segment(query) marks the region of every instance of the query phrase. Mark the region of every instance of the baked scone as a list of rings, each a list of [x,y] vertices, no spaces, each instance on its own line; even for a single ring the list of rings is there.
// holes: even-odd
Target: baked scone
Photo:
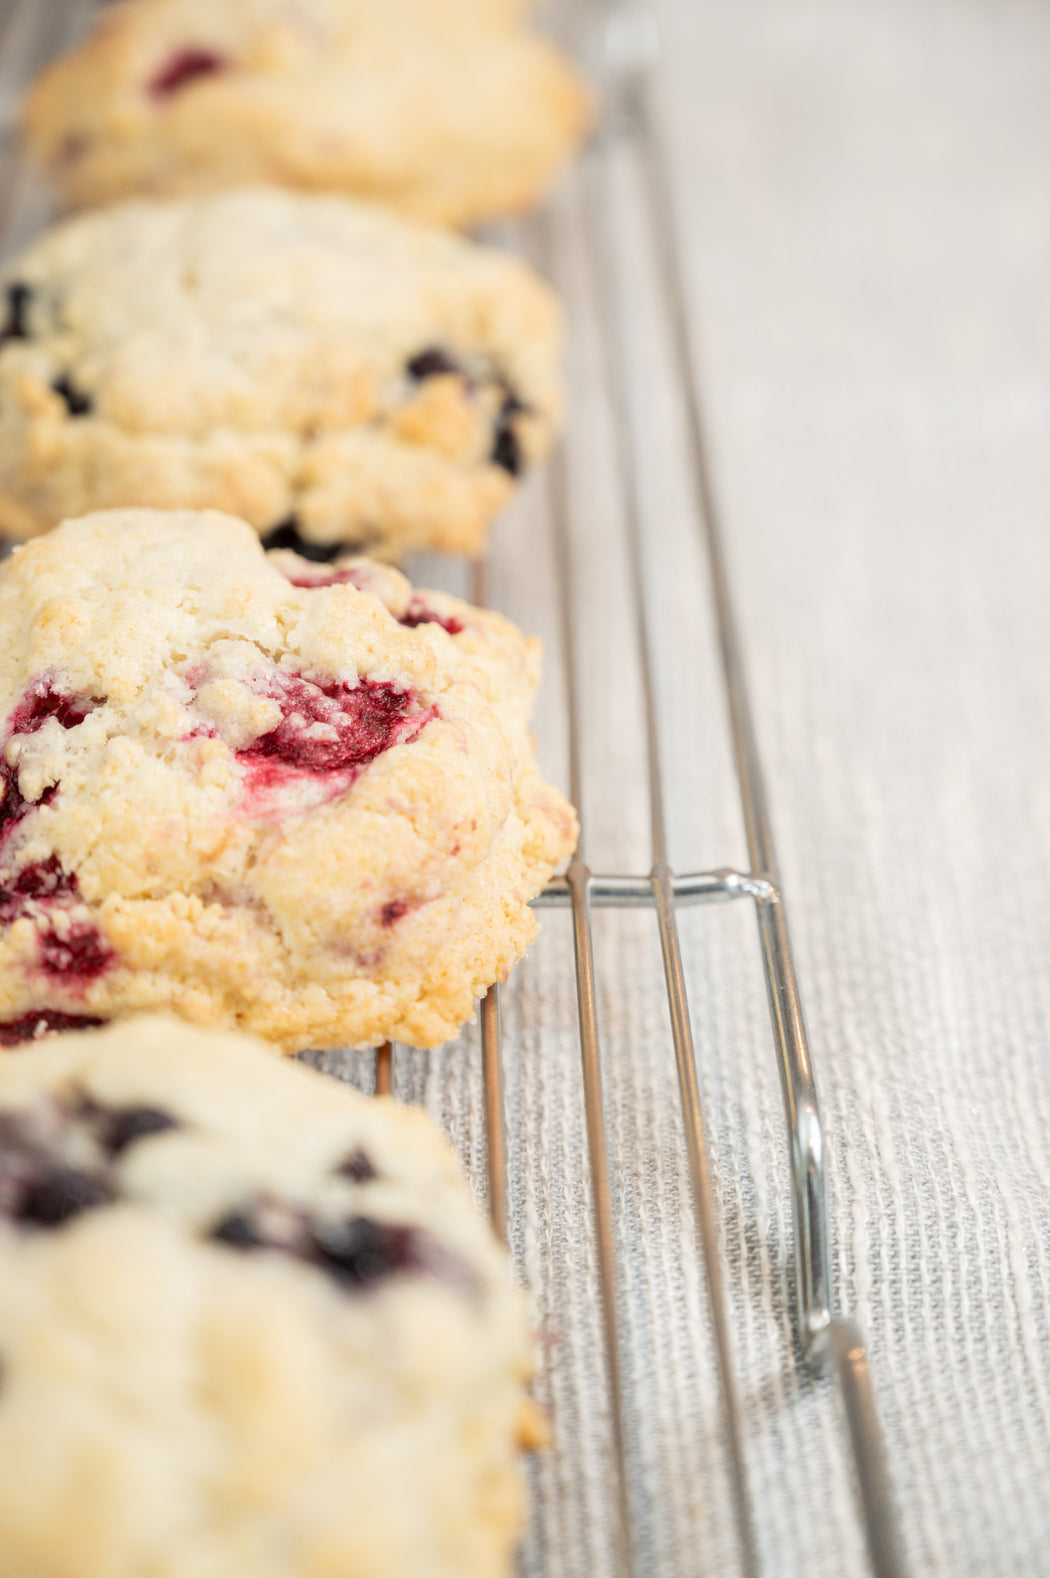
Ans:
[[[134,202],[59,225],[0,270],[0,532],[22,539],[90,510],[127,506],[224,509],[321,554],[345,544],[392,559],[414,546],[474,553],[521,472],[548,449],[560,414],[560,310],[552,293],[521,260],[363,203],[270,190],[179,202]]]
[[[455,1035],[488,985],[505,977],[537,930],[529,904],[575,842],[575,818],[563,798],[539,777],[527,728],[539,653],[507,620],[434,593],[414,595],[396,571],[358,567],[327,570],[290,556],[271,564],[250,526],[219,514],[115,511],[68,523],[17,550],[0,569],[0,1021],[10,1040],[48,1015],[105,1020],[144,1008],[166,1007],[201,1025],[248,1028],[288,1051],[398,1041],[431,1047]]]
[[[0,1061],[0,1569],[14,1578],[350,1578],[500,1578],[508,1573],[524,1506],[517,1448],[531,1421],[523,1386],[531,1361],[524,1302],[444,1139],[425,1113],[364,1097],[334,1079],[271,1057],[249,1040],[150,1016],[92,1033],[60,1037]]]
[[[46,70],[29,95],[23,118],[25,146],[70,204],[88,206],[136,193],[171,195],[220,190],[255,182],[364,195],[428,220],[463,226],[532,205],[578,141],[590,119],[590,99],[579,77],[551,44],[526,26],[520,5],[501,0],[208,0],[125,0],[104,10],[87,41]]]

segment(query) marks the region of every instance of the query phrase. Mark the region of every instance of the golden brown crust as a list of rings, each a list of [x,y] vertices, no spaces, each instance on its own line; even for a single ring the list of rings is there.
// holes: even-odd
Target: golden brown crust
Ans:
[[[547,451],[560,416],[560,312],[551,292],[521,261],[357,202],[259,190],[195,202],[130,204],[58,226],[4,268],[0,283],[19,330],[0,344],[0,531],[21,539],[81,513],[117,507],[214,508],[248,519],[262,534],[291,519],[307,542],[356,545],[393,559],[418,546],[472,554],[482,547],[489,522],[513,492],[516,474]]]
[[[0,809],[0,880],[5,891],[0,932],[0,1022],[43,1008],[104,1018],[164,1005],[197,1024],[247,1028],[292,1052],[310,1046],[371,1045],[389,1038],[428,1047],[453,1037],[489,984],[504,978],[536,934],[530,902],[575,842],[575,816],[559,794],[539,778],[527,730],[539,654],[505,619],[434,594],[414,594],[397,571],[360,565],[334,571],[285,557],[269,564],[248,526],[224,516],[126,510],[67,524],[20,549],[0,570],[0,692],[5,724],[6,795]]]
[[[378,199],[416,217],[465,227],[533,204],[582,134],[590,115],[590,98],[576,74],[550,43],[523,25],[516,6],[427,0],[300,0],[294,8],[264,0],[125,0],[106,9],[88,40],[44,72],[29,95],[22,120],[26,148],[72,205],[101,204],[136,192],[167,196],[224,189],[262,181],[309,190],[341,191]]]
[[[0,1058],[0,1350],[3,1355],[0,1510],[5,1570],[26,1577],[186,1578],[191,1573],[293,1578],[352,1572],[359,1578],[506,1578],[524,1515],[517,1431],[531,1359],[524,1298],[512,1286],[507,1257],[480,1216],[449,1148],[428,1116],[390,1101],[370,1101],[334,1080],[272,1057],[246,1040],[150,1016],[91,1034],[61,1036]],[[97,1187],[92,1203],[49,1225],[25,1203],[29,1188],[53,1187],[63,1167]],[[114,1121],[146,1109],[154,1121],[114,1153]]]

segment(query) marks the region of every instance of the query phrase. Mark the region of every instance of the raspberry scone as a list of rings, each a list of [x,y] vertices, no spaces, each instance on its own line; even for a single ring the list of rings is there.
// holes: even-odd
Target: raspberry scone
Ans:
[[[22,124],[27,149],[70,204],[91,205],[138,193],[181,195],[259,182],[367,196],[428,220],[463,226],[527,207],[539,197],[580,138],[590,118],[590,98],[578,76],[551,43],[529,29],[519,6],[487,0],[137,0],[124,0],[105,9],[87,41],[46,70],[30,93]]]
[[[508,621],[437,594],[411,594],[400,574],[382,567],[329,569],[289,556],[271,564],[247,524],[219,515],[126,510],[75,520],[19,549],[0,568],[0,1038],[17,1038],[40,1021],[99,1020],[162,1005],[199,1024],[250,1029],[287,1051],[397,1041],[431,1047],[455,1035],[488,985],[504,978],[536,934],[530,903],[574,844],[575,818],[563,798],[539,778],[527,729],[539,654]]]
[[[269,1056],[252,1041],[150,1016],[92,1033],[58,1037],[0,1062],[0,1569],[19,1578],[336,1578],[498,1578],[509,1573],[524,1506],[517,1448],[536,1439],[524,1388],[531,1359],[524,1302],[443,1137],[425,1113],[369,1099],[328,1077]]]
[[[21,539],[89,510],[135,505],[224,509],[321,554],[347,544],[391,559],[416,546],[473,553],[525,467],[547,451],[560,413],[560,311],[553,294],[523,261],[352,200],[256,190],[194,201],[133,203],[67,222],[39,239],[0,272],[0,532]]]

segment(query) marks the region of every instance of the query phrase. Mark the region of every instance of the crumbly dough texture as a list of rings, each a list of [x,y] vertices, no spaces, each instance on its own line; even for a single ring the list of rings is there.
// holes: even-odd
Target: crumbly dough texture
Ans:
[[[391,559],[420,546],[470,554],[482,547],[490,520],[513,492],[516,476],[548,450],[561,413],[561,312],[553,293],[521,260],[357,201],[259,189],[185,202],[135,202],[69,221],[46,233],[0,271],[0,532],[23,539],[87,511],[126,506],[222,509],[248,520],[263,534],[289,524],[310,544],[346,545]]]
[[[395,1041],[431,1047],[456,1034],[489,984],[504,979],[537,931],[529,903],[575,843],[576,817],[559,793],[540,779],[527,729],[540,654],[507,620],[437,593],[414,594],[400,573],[384,566],[320,566],[283,554],[268,560],[250,526],[221,515],[128,510],[72,521],[18,549],[0,569],[0,779],[0,1031],[38,1012],[103,1019],[163,1006],[198,1024],[249,1029],[289,1051]]]
[[[0,1060],[0,1567],[3,1578],[409,1578],[506,1578],[524,1509],[517,1446],[530,1417],[523,1389],[531,1361],[523,1297],[512,1287],[507,1258],[478,1214],[449,1148],[428,1116],[385,1100],[371,1101],[328,1077],[269,1056],[249,1040],[151,1016],[92,1033],[60,1037]]]
[[[125,0],[104,10],[88,40],[44,72],[29,95],[22,122],[26,147],[71,205],[93,205],[138,192],[167,195],[226,189],[257,181],[368,196],[422,218],[463,227],[526,207],[539,198],[591,119],[590,98],[580,79],[551,43],[526,26],[521,5],[493,0],[213,0]]]

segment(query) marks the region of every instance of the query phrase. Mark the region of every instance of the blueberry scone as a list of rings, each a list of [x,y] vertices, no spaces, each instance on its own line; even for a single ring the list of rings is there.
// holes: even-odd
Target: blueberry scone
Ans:
[[[537,930],[529,904],[574,844],[576,819],[561,795],[539,778],[528,730],[539,652],[508,621],[438,594],[413,594],[399,573],[383,566],[322,567],[288,554],[270,563],[250,526],[220,515],[126,510],[75,520],[17,550],[0,570],[0,1036],[18,1036],[40,1019],[101,1020],[160,1005],[202,1025],[246,1028],[289,1050],[398,1041],[431,1047],[456,1034],[489,984],[504,979]]]
[[[179,195],[259,182],[367,196],[428,220],[462,226],[524,208],[538,199],[590,120],[590,99],[580,79],[549,41],[533,31],[507,0],[199,0],[124,0],[105,9],[87,41],[46,70],[29,95],[22,126],[28,151],[72,205],[93,205],[136,193]]]
[[[524,1509],[518,1453],[534,1429],[524,1391],[531,1356],[523,1300],[445,1142],[426,1114],[366,1098],[331,1078],[269,1056],[249,1040],[150,1016],[88,1034],[59,1037],[0,1062],[0,1571],[15,1578],[233,1578],[503,1578]]]
[[[526,466],[547,451],[560,413],[560,312],[553,294],[521,260],[351,200],[258,190],[181,203],[133,203],[59,225],[0,271],[0,531],[21,539],[73,515],[126,505],[222,509],[246,518],[261,532],[305,542],[316,555],[347,544],[391,559],[416,546],[473,553]]]

